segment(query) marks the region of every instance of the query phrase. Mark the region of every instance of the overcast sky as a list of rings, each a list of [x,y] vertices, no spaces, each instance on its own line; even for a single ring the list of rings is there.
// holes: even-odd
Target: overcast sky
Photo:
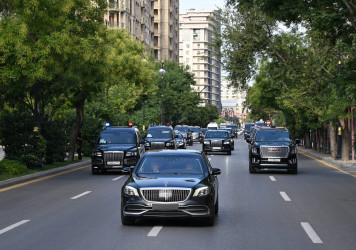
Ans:
[[[179,4],[180,4],[179,8],[180,13],[184,12],[188,9],[205,10],[212,10],[216,9],[216,5],[217,6],[221,8],[224,7],[225,1],[226,0],[179,0]]]

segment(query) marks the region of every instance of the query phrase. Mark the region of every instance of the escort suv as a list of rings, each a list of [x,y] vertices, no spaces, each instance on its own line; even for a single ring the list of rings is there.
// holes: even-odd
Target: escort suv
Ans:
[[[193,145],[193,141],[192,132],[190,127],[185,125],[178,125],[173,129],[177,130],[182,133],[185,139],[186,139],[187,145],[193,146],[191,145]]]
[[[145,151],[144,145],[144,141],[142,141],[141,134],[137,128],[121,127],[108,127],[110,126],[104,128],[100,133],[96,141],[92,154],[91,160],[92,170],[92,174],[106,173],[107,171],[114,170],[122,170],[124,167],[135,166],[138,161]]]
[[[249,173],[256,173],[257,170],[266,168],[283,169],[287,169],[289,173],[296,174],[298,170],[297,155],[297,148],[296,144],[300,143],[300,139],[295,139],[295,142],[291,139],[289,131],[286,129],[260,128],[256,133],[253,139],[248,138],[247,142],[251,144],[249,148]]]

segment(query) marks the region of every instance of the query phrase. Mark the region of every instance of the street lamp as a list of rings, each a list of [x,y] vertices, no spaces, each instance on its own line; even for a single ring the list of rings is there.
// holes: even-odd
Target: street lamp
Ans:
[[[163,64],[162,62],[162,66],[160,70],[159,71],[160,75],[161,73],[161,125],[163,125],[163,76],[164,76],[166,72],[163,68]]]

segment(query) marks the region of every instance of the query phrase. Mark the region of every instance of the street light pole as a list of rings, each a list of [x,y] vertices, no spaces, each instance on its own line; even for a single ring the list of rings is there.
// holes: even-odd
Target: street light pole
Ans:
[[[161,68],[159,71],[161,75],[161,125],[163,125],[163,76],[164,76],[166,72],[163,68],[163,62]]]

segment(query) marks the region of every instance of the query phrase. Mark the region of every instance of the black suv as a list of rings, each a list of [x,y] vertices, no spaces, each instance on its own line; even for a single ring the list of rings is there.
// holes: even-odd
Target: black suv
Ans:
[[[124,127],[108,127],[101,131],[100,133],[97,140],[96,140],[91,159],[92,169],[92,174],[104,173],[108,170],[121,170],[125,167],[131,166],[135,166],[138,161],[145,151],[144,146],[144,141],[142,141],[141,135],[138,129],[134,128]]]
[[[191,145],[193,145],[193,141],[192,132],[190,127],[185,125],[178,125],[173,129],[177,130],[182,133],[185,139],[186,139],[187,145],[193,146]]]
[[[222,130],[208,130],[205,135],[205,138],[203,142],[202,150],[207,153],[210,152],[225,152],[229,155],[231,155],[231,152],[232,148],[230,135],[228,131]]]
[[[244,129],[244,140],[245,140],[250,137],[250,131],[251,127],[252,127],[256,124],[252,123],[246,123]]]
[[[159,149],[177,149],[177,143],[175,134],[173,128],[170,126],[156,126],[154,127],[149,127],[145,138],[146,140],[145,144],[145,148],[146,150]]]
[[[300,143],[300,139],[296,139],[295,142],[291,139],[289,131],[286,129],[260,128],[256,133],[252,141],[248,137],[247,142],[251,143],[249,150],[249,173],[256,173],[256,170],[267,168],[283,169],[287,169],[289,173],[297,174],[298,169],[297,156],[297,149],[296,144]]]

